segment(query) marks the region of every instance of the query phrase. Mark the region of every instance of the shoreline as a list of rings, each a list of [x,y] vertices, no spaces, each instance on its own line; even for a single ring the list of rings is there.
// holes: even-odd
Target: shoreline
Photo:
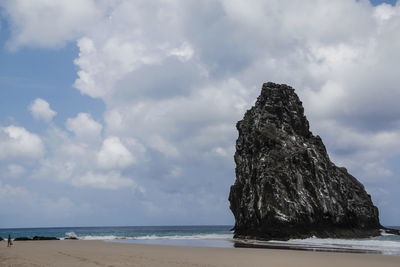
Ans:
[[[184,247],[198,247],[221,248],[241,248],[264,249],[294,250],[303,251],[313,251],[335,253],[347,253],[370,254],[393,255],[400,255],[400,243],[396,242],[395,246],[381,246],[368,244],[366,240],[348,239],[321,239],[316,242],[311,239],[295,239],[286,241],[272,240],[267,241],[263,240],[253,239],[223,238],[190,238],[186,237],[182,238],[156,238],[111,238],[107,236],[103,239],[96,238],[92,239],[82,239],[74,237],[65,238],[61,238],[41,236],[36,236],[33,238],[26,237],[13,239],[13,242],[17,243],[44,241],[66,241],[70,240],[91,241],[100,241],[126,244],[175,246]],[[378,240],[370,240],[369,241],[375,242]]]
[[[331,252],[323,252],[275,249],[239,248],[199,247],[128,243],[80,240],[61,240],[59,241],[25,241],[15,242],[13,247],[7,248],[5,242],[0,242],[0,265],[5,266],[105,266],[222,266],[263,266],[267,264],[271,266],[322,266],[327,267],[340,265],[347,266],[399,266],[400,260],[400,255],[390,255]]]
[[[288,243],[286,244],[282,242],[245,242],[237,241],[233,244],[235,248],[245,248],[268,249],[290,250],[305,251],[321,252],[334,253],[344,253],[365,254],[369,254],[392,255],[399,255],[397,254],[385,253],[379,250],[368,249],[337,247],[320,246],[305,244],[298,244]]]
[[[330,253],[347,253],[370,254],[393,255],[400,255],[400,251],[383,251],[378,249],[366,248],[356,248],[348,246],[349,247],[330,245],[332,246],[324,245],[287,243],[279,241],[270,241],[248,240],[239,240],[235,239],[229,240],[200,240],[186,239],[182,240],[176,239],[133,240],[127,240],[122,239],[118,240],[103,240],[106,242],[112,242],[126,244],[163,245],[167,246],[192,247],[203,247],[238,248],[265,249],[293,250],[302,251],[329,252]]]

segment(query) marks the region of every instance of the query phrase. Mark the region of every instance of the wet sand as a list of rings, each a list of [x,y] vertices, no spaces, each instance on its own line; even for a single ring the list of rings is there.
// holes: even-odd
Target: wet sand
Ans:
[[[163,266],[278,266],[294,266],[298,267],[305,266],[341,267],[350,266],[356,267],[381,266],[400,266],[400,255],[359,254],[305,251],[270,249],[244,248],[228,248],[194,247],[159,245],[134,244],[98,241],[72,240],[63,240],[61,241],[20,241],[14,242],[14,247],[8,248],[5,241],[0,242],[0,266],[150,266],[154,267]]]

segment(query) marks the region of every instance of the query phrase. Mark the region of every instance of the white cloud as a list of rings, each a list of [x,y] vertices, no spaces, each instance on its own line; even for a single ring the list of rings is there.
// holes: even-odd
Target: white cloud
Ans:
[[[140,40],[136,40],[134,35],[130,40],[126,38],[132,35],[125,35],[121,36],[119,33],[105,40],[99,44],[86,37],[78,40],[77,44],[80,49],[79,58],[75,60],[75,64],[81,69],[77,72],[79,77],[75,82],[75,86],[81,93],[86,94],[92,97],[104,97],[114,92],[115,88],[115,83],[128,73],[144,65],[159,64],[162,59],[167,56],[163,49],[154,48],[158,51],[153,55],[152,47],[147,44],[143,44]]]
[[[101,149],[97,155],[98,164],[102,168],[108,169],[115,168],[124,168],[135,163],[135,159],[129,150],[123,145],[118,137],[109,137],[103,141]]]
[[[81,188],[89,188],[108,189],[113,190],[123,188],[128,188],[142,190],[133,179],[126,177],[121,170],[130,166],[136,162],[136,157],[126,148],[134,149],[135,155],[139,155],[139,159],[144,157],[140,156],[147,151],[134,139],[130,138],[126,139],[126,146],[118,137],[109,137],[101,141],[99,134],[99,129],[94,131],[85,129],[80,129],[84,132],[78,132],[76,138],[72,137],[66,132],[61,129],[51,126],[44,137],[48,151],[47,156],[38,161],[29,173],[29,177],[35,179],[67,184]],[[80,125],[89,125],[90,129],[100,127],[91,127],[90,124],[94,122],[86,116],[82,116],[83,120],[79,119],[74,119],[80,123],[70,123],[78,129]],[[94,142],[89,137],[100,139]]]
[[[137,185],[134,181],[126,177],[122,177],[120,173],[115,171],[106,173],[97,173],[89,171],[81,177],[77,177],[77,179],[72,180],[73,185],[81,187],[86,186],[103,189],[110,189],[114,190],[122,187],[125,188],[131,188],[136,189]]]
[[[88,140],[96,140],[100,138],[101,136],[102,129],[102,125],[94,120],[93,119],[90,114],[86,113],[80,113],[74,118],[69,118],[66,122],[66,128],[70,131],[74,132],[77,138]]]
[[[48,102],[40,98],[38,98],[33,101],[29,107],[29,109],[31,112],[32,116],[36,119],[43,120],[47,122],[50,122],[57,113],[58,112],[56,112],[50,108],[50,106]]]
[[[183,43],[181,47],[173,49],[170,51],[169,55],[178,57],[180,60],[184,62],[190,60],[192,57],[194,53],[193,49],[187,42]]]
[[[383,22],[388,20],[396,14],[396,9],[394,9],[391,5],[384,3],[375,8],[373,16],[374,15],[379,21]]]
[[[177,148],[172,144],[159,135],[154,135],[150,137],[149,142],[149,146],[154,149],[160,152],[166,156],[167,157],[177,157],[179,156],[179,152]]]
[[[229,79],[230,80],[212,84],[193,92],[186,96],[156,100],[145,100],[136,104],[116,105],[105,114],[105,122],[110,133],[121,136],[134,136],[148,147],[161,153],[167,158],[171,159],[196,155],[201,158],[204,152],[208,153],[215,145],[228,145],[233,146],[232,142],[235,135],[234,125],[243,115],[246,107],[250,101],[250,95],[237,80]]]
[[[64,45],[66,41],[73,40],[94,26],[104,11],[99,8],[95,1],[91,0],[61,0],[57,1],[39,0],[32,1],[20,0],[5,0],[0,3],[13,26],[11,32],[12,36],[8,43],[9,48],[14,50],[24,46],[57,47]]]
[[[7,127],[0,127],[0,160],[25,159],[36,159],[42,157],[45,151],[43,143],[41,139],[38,135],[28,132],[25,128],[11,125]]]
[[[313,104],[311,106],[312,109],[307,111],[312,113],[316,116],[325,117],[332,114],[333,111],[341,108],[343,111],[346,107],[342,105],[346,96],[346,92],[343,85],[339,84],[335,81],[327,80],[325,84],[317,91],[307,90],[303,93],[306,100]]]
[[[90,96],[103,98],[115,92],[116,83],[124,78],[128,74],[134,71],[147,66],[157,66],[170,57],[176,57],[183,62],[188,61],[193,55],[194,48],[186,41],[179,31],[181,19],[169,11],[182,9],[186,5],[178,1],[157,1],[153,2],[143,1],[123,1],[114,3],[111,8],[110,16],[104,18],[102,22],[98,24],[96,28],[82,38],[78,40],[77,44],[80,49],[80,54],[74,63],[81,69],[77,72],[79,77],[75,82],[75,86],[82,93]]]

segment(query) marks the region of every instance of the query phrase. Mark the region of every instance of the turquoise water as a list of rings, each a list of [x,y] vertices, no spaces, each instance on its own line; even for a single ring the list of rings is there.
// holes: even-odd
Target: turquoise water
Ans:
[[[295,239],[287,241],[258,241],[252,240],[238,241],[233,239],[233,233],[229,230],[233,227],[229,225],[215,226],[141,226],[119,227],[67,227],[45,228],[28,228],[0,229],[0,236],[5,239],[10,233],[12,238],[21,237],[48,236],[57,237],[61,239],[70,236],[75,236],[80,239],[87,240],[103,240],[111,242],[153,244],[191,246],[224,247],[252,247],[269,248],[292,249],[327,251],[360,252],[389,254],[400,255],[400,236],[382,233],[382,236],[362,239],[345,239],[319,238]],[[400,229],[400,227],[390,227],[393,228]]]
[[[230,230],[233,226],[222,225],[224,226],[212,226],[138,226],[116,227],[66,227],[44,228],[26,228],[0,229],[0,236],[4,238],[11,234],[12,238],[21,237],[48,236],[63,238],[70,236],[75,236],[80,239],[89,240],[142,240],[165,239],[232,239],[232,233]]]

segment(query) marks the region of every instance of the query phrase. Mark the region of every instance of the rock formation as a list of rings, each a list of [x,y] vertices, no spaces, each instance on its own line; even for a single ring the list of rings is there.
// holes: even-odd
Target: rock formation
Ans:
[[[16,241],[30,241],[47,240],[60,240],[59,238],[55,237],[39,236],[34,236],[33,238],[25,237],[18,237],[13,240]]]
[[[60,240],[59,238],[55,237],[39,236],[34,236],[32,240]]]
[[[236,124],[239,134],[236,144],[235,160],[236,164],[236,182],[231,188],[229,199],[230,206],[236,221],[234,228],[236,238],[276,239],[303,238],[312,236],[325,237],[364,237],[378,234],[381,227],[377,209],[373,204],[363,185],[344,168],[338,167],[331,162],[321,138],[312,134],[309,129],[309,123],[304,114],[303,104],[290,86],[271,83],[265,83],[254,107],[247,111],[243,119]]]
[[[15,241],[31,241],[32,239],[28,237],[18,237],[13,240]]]

